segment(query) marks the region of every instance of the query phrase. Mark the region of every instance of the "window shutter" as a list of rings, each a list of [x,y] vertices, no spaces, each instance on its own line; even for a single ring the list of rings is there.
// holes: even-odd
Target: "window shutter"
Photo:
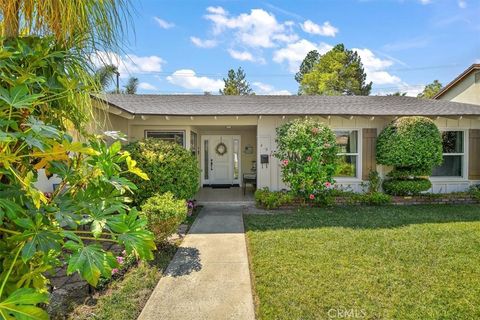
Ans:
[[[469,148],[468,171],[468,178],[471,180],[480,180],[480,129],[469,129]]]
[[[362,132],[362,180],[368,180],[369,172],[376,170],[376,150],[377,128],[364,128]]]

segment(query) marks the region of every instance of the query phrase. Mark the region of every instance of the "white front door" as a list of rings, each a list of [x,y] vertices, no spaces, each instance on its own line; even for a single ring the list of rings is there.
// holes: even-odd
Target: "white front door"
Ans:
[[[216,185],[221,184],[229,184],[227,185],[239,184],[240,180],[240,136],[226,135],[208,135],[206,136],[202,136],[202,184]]]

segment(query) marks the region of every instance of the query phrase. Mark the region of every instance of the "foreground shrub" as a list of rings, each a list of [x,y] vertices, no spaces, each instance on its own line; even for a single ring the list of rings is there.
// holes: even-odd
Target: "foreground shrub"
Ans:
[[[256,190],[254,195],[257,206],[259,206],[268,209],[275,209],[293,202],[294,198],[292,194],[288,192],[282,191],[271,191],[267,188],[263,188],[265,189],[260,189]]]
[[[274,155],[281,161],[282,167],[282,179],[290,188],[295,194],[305,199],[314,200],[316,196],[320,194],[334,183],[333,177],[336,171],[337,163],[336,137],[333,131],[327,126],[317,121],[310,119],[297,119],[292,121],[288,122],[277,128],[277,150]]]
[[[134,176],[130,177],[139,189],[134,200],[136,205],[140,205],[147,199],[158,193],[162,193],[171,192],[177,199],[189,199],[193,198],[198,190],[200,173],[197,160],[191,153],[181,146],[177,144],[156,139],[146,139],[139,141],[130,143],[124,148],[130,152],[132,158],[137,161],[137,166],[149,175],[150,180],[147,181],[139,179]]]
[[[379,192],[370,192],[372,193],[358,194],[355,195],[351,198],[363,204],[375,206],[378,205],[384,205],[389,204],[392,202],[392,198],[390,195]]]
[[[179,200],[175,199],[173,194],[169,192],[161,195],[156,195],[147,199],[141,207],[143,215],[147,218],[148,223],[148,227],[153,234],[157,243],[164,242],[168,237],[176,232],[179,226],[186,218],[188,209],[185,200]]]
[[[440,132],[432,120],[425,117],[401,117],[388,125],[380,134],[377,141],[377,162],[384,165],[393,166],[393,170],[387,175],[392,179],[383,183],[385,192],[394,195],[413,195],[427,190],[431,187],[431,183],[424,177],[431,175],[433,168],[441,164],[443,160],[442,155],[442,138]]]
[[[383,189],[387,194],[400,196],[417,195],[424,191],[429,190],[432,186],[431,182],[426,178],[416,178],[414,179],[409,179],[405,180],[395,179],[385,180],[383,184]]]
[[[480,200],[480,185],[472,185],[468,190],[468,194],[472,196],[474,199],[479,200]]]

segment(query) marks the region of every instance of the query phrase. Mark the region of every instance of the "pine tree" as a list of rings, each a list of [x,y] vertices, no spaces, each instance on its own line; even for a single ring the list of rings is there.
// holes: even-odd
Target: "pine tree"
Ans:
[[[246,79],[246,74],[240,66],[236,73],[232,68],[228,72],[227,78],[223,80],[225,84],[223,90],[221,89],[219,90],[220,94],[225,95],[253,95],[255,94]]]

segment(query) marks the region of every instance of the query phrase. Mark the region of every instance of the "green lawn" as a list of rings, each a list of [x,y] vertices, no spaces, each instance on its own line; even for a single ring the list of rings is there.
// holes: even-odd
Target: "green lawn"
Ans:
[[[326,319],[333,318],[399,319],[480,319],[480,206],[446,206],[412,206],[356,207],[305,210],[294,214],[266,215],[248,215],[245,220],[258,319]]]

